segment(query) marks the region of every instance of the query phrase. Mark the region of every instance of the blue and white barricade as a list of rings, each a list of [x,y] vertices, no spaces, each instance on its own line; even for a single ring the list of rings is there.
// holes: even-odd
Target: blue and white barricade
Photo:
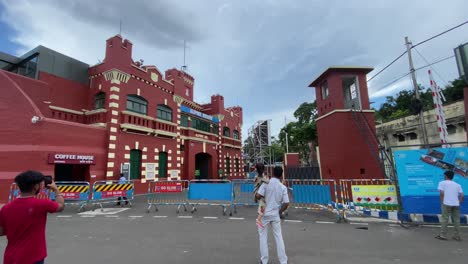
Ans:
[[[10,186],[9,197],[9,202],[11,202],[20,196],[21,192],[20,192],[19,188],[16,183],[12,183]],[[36,198],[41,199],[50,199],[50,190],[46,188],[42,188],[40,192],[36,196]]]
[[[254,188],[254,179],[235,179],[233,180],[232,181],[232,186],[233,200],[232,204],[234,209],[234,213],[237,213],[237,206],[255,206],[259,204],[255,201]]]
[[[290,205],[295,208],[316,209],[322,209],[326,208],[334,202],[336,201],[338,195],[337,190],[336,182],[333,180],[309,179],[288,179],[284,181],[288,188],[288,192],[290,197]]]
[[[147,211],[148,214],[153,206],[157,212],[158,210],[158,206],[163,205],[172,205],[177,206],[177,213],[179,213],[181,207],[183,206],[185,211],[187,211],[188,199],[189,181],[185,180],[170,181],[165,180],[161,181],[148,182],[147,202],[148,206]]]
[[[97,181],[93,184],[92,197],[91,203],[100,205],[101,210],[103,210],[103,204],[110,203],[117,203],[123,206],[128,203],[131,208],[134,197],[134,181],[127,181],[124,183],[120,183],[120,181],[114,181]]]
[[[88,204],[90,197],[90,183],[85,181],[60,181],[56,183],[57,187],[60,192],[63,196],[66,205],[78,205],[80,211]],[[50,197],[53,200],[55,200],[55,193],[51,192]]]
[[[189,183],[189,187],[188,196],[189,204],[192,206],[191,213],[197,211],[197,206],[201,205],[212,206],[221,206],[223,210],[223,215],[225,215],[228,207],[230,208],[230,215],[232,215],[232,203],[233,199],[232,194],[232,185],[231,181],[227,180],[191,180]]]

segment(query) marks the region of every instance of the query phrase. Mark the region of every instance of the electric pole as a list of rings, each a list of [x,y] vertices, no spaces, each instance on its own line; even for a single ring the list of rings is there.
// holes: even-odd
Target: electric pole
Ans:
[[[422,103],[420,99],[420,95],[417,83],[415,71],[413,64],[412,56],[411,54],[412,44],[413,43],[409,42],[408,37],[405,37],[405,45],[406,45],[409,62],[410,71],[414,90],[415,92],[416,99],[420,102],[421,102],[421,109],[419,109],[419,114],[418,112],[419,119],[419,123],[422,134],[422,142],[426,147],[428,143],[428,142],[426,129],[424,119]]]
[[[286,147],[286,153],[289,153],[288,142],[288,130],[286,118],[285,116],[285,131]]]

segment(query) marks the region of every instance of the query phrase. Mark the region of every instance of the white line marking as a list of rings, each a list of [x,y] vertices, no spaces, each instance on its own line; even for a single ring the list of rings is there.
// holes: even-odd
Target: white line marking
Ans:
[[[320,221],[316,221],[317,224],[335,224],[335,222]]]
[[[192,216],[178,216],[178,218],[192,218]]]
[[[96,216],[94,215],[83,215],[79,217],[83,218],[93,218]]]
[[[129,216],[129,218],[142,218],[144,216]]]
[[[283,220],[286,222],[298,223],[302,223],[302,221],[300,220]]]
[[[362,225],[367,226],[370,224],[368,223],[364,223],[354,222],[349,223],[352,225]]]
[[[166,218],[169,216],[153,216],[153,218]]]
[[[117,218],[120,216],[116,215],[105,215],[105,217],[110,218]]]
[[[235,220],[245,220],[245,218],[237,217],[231,217],[228,219]]]
[[[208,217],[202,217],[205,219],[218,219],[218,217],[212,217],[206,216]]]
[[[69,218],[73,216],[71,215],[59,215],[56,217],[61,218]]]
[[[102,209],[97,209],[94,211],[88,211],[80,213],[78,214],[81,215],[111,215],[119,213],[131,209],[129,208],[104,208],[101,210]]]
[[[402,227],[400,225],[396,224],[389,224],[389,226],[394,227]]]
[[[440,225],[421,225],[421,227],[432,228],[439,228],[442,226]],[[461,225],[460,228],[468,228],[468,226],[464,225]],[[448,226],[448,228],[453,228],[453,226]]]

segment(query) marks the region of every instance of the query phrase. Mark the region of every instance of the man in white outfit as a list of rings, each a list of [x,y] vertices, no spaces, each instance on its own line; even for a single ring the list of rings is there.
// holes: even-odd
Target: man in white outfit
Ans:
[[[464,194],[461,185],[453,181],[454,175],[453,171],[447,171],[443,174],[445,175],[445,180],[439,183],[438,189],[440,192],[440,198],[442,210],[442,214],[441,227],[440,234],[434,237],[441,240],[447,240],[447,229],[450,215],[454,225],[454,234],[453,239],[459,241],[461,240],[460,233],[460,206],[464,199]]]
[[[287,264],[288,259],[286,254],[281,228],[280,215],[289,207],[289,200],[286,187],[280,182],[283,172],[282,167],[274,167],[273,176],[268,184],[263,183],[256,194],[258,200],[259,199],[264,196],[266,205],[264,214],[262,220],[263,227],[258,227],[260,244],[261,264],[267,264],[269,259],[268,246],[268,231],[270,224],[272,228],[277,250],[278,258],[281,264]]]

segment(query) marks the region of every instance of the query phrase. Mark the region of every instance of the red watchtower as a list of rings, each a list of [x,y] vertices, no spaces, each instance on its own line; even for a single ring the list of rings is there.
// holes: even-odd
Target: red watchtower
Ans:
[[[375,136],[375,128],[374,111],[370,107],[366,76],[374,68],[362,67],[330,67],[325,71],[308,86],[316,88],[316,98],[318,114],[317,126],[321,173],[323,179],[369,179],[384,178],[378,151],[378,142]]]

